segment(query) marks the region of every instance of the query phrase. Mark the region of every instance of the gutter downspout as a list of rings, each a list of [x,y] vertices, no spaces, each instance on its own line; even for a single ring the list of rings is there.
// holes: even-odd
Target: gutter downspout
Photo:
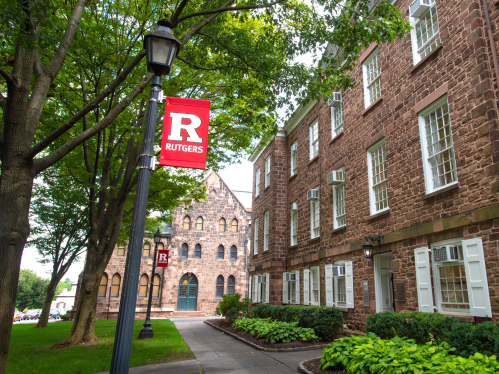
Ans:
[[[495,42],[493,34],[491,27],[490,17],[487,2],[487,0],[482,0],[482,4],[483,4],[486,21],[489,39],[492,54],[494,65],[496,75],[496,79],[499,85],[499,65],[497,53],[495,45]]]

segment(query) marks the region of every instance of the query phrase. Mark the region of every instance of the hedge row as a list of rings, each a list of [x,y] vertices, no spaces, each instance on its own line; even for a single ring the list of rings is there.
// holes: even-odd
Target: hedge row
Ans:
[[[285,322],[298,322],[298,327],[313,328],[316,334],[321,338],[331,340],[336,339],[339,335],[343,327],[343,315],[340,309],[333,307],[323,307],[292,305],[276,305],[260,304],[253,309],[255,318],[271,318],[274,320]]]
[[[372,332],[381,338],[386,339],[390,339],[396,336],[405,337],[416,340],[417,344],[422,344],[431,341],[438,343],[444,342],[448,342],[450,346],[456,349],[454,353],[458,355],[466,358],[477,352],[487,355],[499,355],[499,326],[492,322],[485,322],[480,324],[476,324],[465,322],[460,322],[455,318],[435,313],[408,312],[404,313],[388,312],[384,312],[370,315],[367,319],[367,323],[366,327],[368,332]]]

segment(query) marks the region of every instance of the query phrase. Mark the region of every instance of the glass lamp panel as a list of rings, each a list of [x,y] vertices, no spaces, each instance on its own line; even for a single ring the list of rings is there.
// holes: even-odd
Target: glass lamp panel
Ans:
[[[155,63],[164,64],[168,63],[168,58],[172,41],[167,39],[161,38],[154,36],[150,37],[152,45],[152,51],[151,62]]]
[[[176,43],[171,43],[172,45],[171,44],[170,54],[169,58],[167,62],[168,66],[172,67],[173,61],[176,55],[177,47]]]

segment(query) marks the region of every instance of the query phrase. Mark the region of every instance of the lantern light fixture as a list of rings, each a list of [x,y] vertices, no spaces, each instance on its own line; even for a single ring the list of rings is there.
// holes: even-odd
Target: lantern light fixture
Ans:
[[[369,237],[365,237],[366,242],[362,245],[364,252],[364,257],[368,259],[372,259],[373,258],[373,254],[372,252],[373,248],[373,244],[370,243],[375,243],[380,246],[383,235],[379,235],[377,236]]]
[[[172,30],[173,25],[167,18],[158,21],[158,27],[152,32],[145,35],[144,38],[143,44],[146,51],[146,56],[148,72],[152,72],[156,76],[166,75],[170,73],[174,60],[178,53],[181,44],[179,40],[173,36]]]

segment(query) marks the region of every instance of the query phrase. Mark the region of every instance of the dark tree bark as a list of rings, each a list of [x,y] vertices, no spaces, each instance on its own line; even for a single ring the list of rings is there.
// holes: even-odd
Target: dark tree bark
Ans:
[[[51,306],[55,293],[57,286],[62,278],[62,274],[60,277],[52,277],[52,278],[47,289],[46,295],[41,313],[37,325],[34,327],[36,328],[48,327],[48,322]]]

